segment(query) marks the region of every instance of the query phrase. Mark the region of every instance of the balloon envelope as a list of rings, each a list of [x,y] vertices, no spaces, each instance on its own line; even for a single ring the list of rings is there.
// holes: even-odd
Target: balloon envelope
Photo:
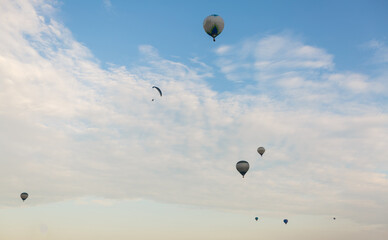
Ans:
[[[289,222],[287,221],[289,220],[285,219],[282,221],[286,224]]]
[[[24,192],[23,193],[22,192],[20,196],[23,201],[25,201],[28,197],[28,193]]]
[[[241,160],[243,161],[239,161],[236,165],[236,168],[239,173],[240,171],[240,173],[244,178],[244,176],[247,172],[249,169],[249,163],[247,161]]]
[[[215,41],[215,37],[217,37],[223,30],[224,26],[224,22],[222,18],[216,14],[212,14],[204,19],[203,26],[204,29],[206,33],[212,37],[213,37],[213,41]]]
[[[255,220],[258,221],[258,217],[255,217]]]
[[[257,151],[262,157],[263,153],[264,155],[265,149],[264,147],[259,147],[257,150]]]

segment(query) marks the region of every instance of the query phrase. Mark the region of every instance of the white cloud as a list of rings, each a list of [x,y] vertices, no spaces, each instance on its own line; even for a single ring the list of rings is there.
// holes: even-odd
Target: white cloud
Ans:
[[[226,54],[231,51],[232,47],[231,46],[223,45],[221,46],[216,49],[216,53],[220,55],[222,55]]]
[[[377,91],[380,89],[378,87],[368,83],[368,78],[366,75],[353,73],[348,73],[346,74],[332,74],[328,76],[328,80],[331,81],[335,82],[336,85],[343,87],[350,90],[354,92],[367,92],[371,90],[371,89]]]
[[[218,51],[224,61],[223,70],[229,77],[244,69],[267,85],[259,85],[266,89],[275,88],[278,95],[220,93],[210,90],[205,80],[212,75],[209,66],[194,59],[193,66],[165,59],[151,46],[139,46],[143,58],[136,67],[111,66],[110,70],[104,70],[86,47],[74,40],[69,30],[44,13],[44,22],[30,2],[6,2],[0,6],[1,22],[17,21],[0,25],[0,140],[0,187],[2,191],[1,206],[14,205],[15,192],[28,191],[36,204],[94,195],[100,198],[123,199],[149,199],[163,202],[199,205],[223,209],[254,211],[263,209],[270,214],[279,211],[296,214],[334,214],[369,223],[387,224],[385,204],[388,200],[388,167],[385,156],[388,139],[388,115],[377,106],[373,108],[356,98],[342,102],[344,92],[335,91],[337,87],[344,88],[355,94],[372,90],[368,76],[361,74],[332,72],[333,56],[318,48],[306,45],[290,38],[275,36]],[[252,166],[245,179],[241,179],[235,168],[235,163],[242,159],[248,160]],[[151,103],[155,93],[151,87],[156,84],[162,88],[164,96]],[[263,145],[268,150],[261,159],[256,152],[257,145]],[[324,103],[329,106],[324,112],[319,106]],[[106,200],[95,203],[107,204]],[[322,74],[314,71],[327,71]]]
[[[255,57],[257,70],[264,70],[268,68],[293,68],[291,69],[299,68],[314,69],[316,68],[329,69],[333,67],[332,56],[328,54],[323,50],[312,46],[305,45],[289,36],[282,36],[269,36],[258,41],[252,49],[255,55]]]
[[[382,63],[388,63],[388,48],[384,42],[375,40],[371,40],[371,41],[367,43],[367,47],[368,47],[371,49],[375,50],[374,59],[375,62]]]
[[[227,79],[240,84],[245,83],[251,87],[245,89],[246,93],[253,94],[257,93],[264,94],[271,98],[286,101],[293,107],[314,107],[323,110],[330,106],[333,111],[339,101],[344,105],[348,104],[350,110],[356,98],[359,103],[376,105],[371,99],[384,96],[386,87],[385,73],[378,77],[356,72],[346,71],[336,71],[334,67],[333,55],[327,53],[324,49],[308,45],[289,34],[280,34],[276,35],[270,35],[260,39],[250,39],[234,45],[227,46],[227,51],[223,50],[226,46],[222,46],[215,51],[218,56],[217,64]],[[382,47],[381,43],[374,43],[374,46]]]
[[[240,76],[240,82],[247,78],[253,78],[257,80],[262,80],[257,73],[278,71],[282,72],[291,70],[302,69],[305,71],[311,69],[333,69],[333,55],[328,54],[322,49],[313,46],[305,45],[301,42],[288,35],[271,35],[256,41],[252,40],[246,41],[241,44],[234,46],[221,46],[215,51],[220,57],[218,64],[228,79],[234,81],[238,80],[237,76],[242,72],[250,72],[250,74]]]

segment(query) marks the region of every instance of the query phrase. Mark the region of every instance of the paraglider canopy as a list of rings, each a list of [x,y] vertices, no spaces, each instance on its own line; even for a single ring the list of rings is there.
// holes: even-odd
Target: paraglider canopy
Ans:
[[[162,97],[162,91],[160,90],[161,89],[155,86],[151,87],[154,88],[159,92],[160,97]],[[154,99],[151,100],[154,101]]]
[[[204,29],[206,33],[212,37],[213,37],[213,41],[215,41],[215,39],[223,30],[224,26],[224,22],[222,18],[216,14],[212,14],[204,19],[203,26]]]
[[[263,153],[264,155],[265,149],[264,147],[259,147],[257,150],[257,151],[262,157]]]
[[[284,219],[283,221],[286,225],[288,223],[288,219]]]
[[[20,196],[23,201],[25,201],[28,197],[28,193],[24,192],[23,193],[22,192]]]
[[[255,220],[258,221],[258,217],[255,217]]]
[[[236,168],[239,173],[240,171],[240,173],[243,177],[244,179],[244,176],[247,172],[249,169],[249,163],[247,161],[241,160],[243,161],[239,161],[236,165]]]

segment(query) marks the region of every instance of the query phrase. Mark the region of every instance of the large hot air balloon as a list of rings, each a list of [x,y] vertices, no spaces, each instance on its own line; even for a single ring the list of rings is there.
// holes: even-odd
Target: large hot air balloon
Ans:
[[[20,196],[23,201],[25,201],[28,197],[28,193],[24,192],[23,193],[22,192]]]
[[[236,165],[236,168],[240,173],[243,177],[244,179],[244,176],[247,172],[249,169],[249,163],[247,161],[241,160],[243,161],[239,161]]]
[[[215,41],[215,38],[222,32],[224,27],[224,23],[223,19],[219,16],[215,14],[209,15],[211,16],[206,17],[203,23],[203,27],[206,33],[212,37],[213,37],[213,41]]]
[[[255,220],[258,221],[258,217],[255,217]]]
[[[262,157],[263,153],[264,155],[265,149],[264,147],[259,147],[257,150],[257,151]]]
[[[288,219],[284,219],[283,221],[286,225],[288,223]]]
[[[158,91],[160,96],[162,97],[162,91],[160,90],[161,89],[155,86],[151,87],[154,88]],[[154,101],[154,99],[151,100]]]

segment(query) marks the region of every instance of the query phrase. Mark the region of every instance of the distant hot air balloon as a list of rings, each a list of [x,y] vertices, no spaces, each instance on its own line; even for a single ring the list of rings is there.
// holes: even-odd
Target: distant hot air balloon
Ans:
[[[283,221],[286,225],[288,223],[288,219],[284,219]]]
[[[255,220],[258,221],[258,217],[255,217]]]
[[[224,23],[223,19],[219,16],[215,14],[212,14],[204,19],[203,26],[204,29],[206,33],[212,37],[213,37],[213,41],[215,41],[215,38],[222,32],[224,27]]]
[[[159,92],[160,97],[162,97],[162,91],[160,90],[161,89],[155,86],[151,87],[154,88]],[[151,100],[154,101],[154,99]]]
[[[262,157],[263,153],[264,155],[265,149],[264,147],[259,147],[257,150],[257,151]]]
[[[22,192],[20,196],[23,201],[25,201],[28,197],[28,193],[24,192],[23,193]]]
[[[236,168],[240,173],[243,177],[244,179],[244,176],[247,172],[249,169],[249,163],[247,161],[241,160],[243,161],[239,161],[236,165]]]
[[[336,220],[335,216],[334,218],[333,216],[333,220]]]

